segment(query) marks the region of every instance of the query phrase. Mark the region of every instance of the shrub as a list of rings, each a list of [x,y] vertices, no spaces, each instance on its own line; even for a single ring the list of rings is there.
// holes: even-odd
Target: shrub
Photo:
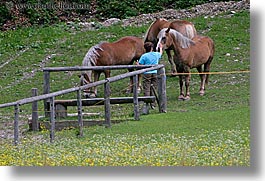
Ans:
[[[7,0],[4,2],[0,3],[0,24],[3,30],[3,26],[9,19],[15,27],[20,26],[38,24],[36,25],[52,24],[58,22],[59,20],[63,21],[67,21],[79,18],[85,16],[86,18],[95,17],[101,20],[112,18],[119,18],[121,19],[139,15],[140,14],[157,12],[166,9],[170,8],[177,9],[183,9],[191,7],[196,5],[205,3],[213,1],[222,1],[220,0],[180,0],[176,1],[172,0],[159,0],[161,1],[145,0],[147,1],[141,0],[136,1],[134,0],[71,0],[73,1],[65,0]],[[58,5],[60,2],[66,4],[77,4],[75,5],[85,4],[88,9],[72,9],[62,8]],[[52,5],[57,3],[57,6],[53,6],[52,8],[48,8],[38,7],[38,5]],[[17,9],[13,8],[15,5]],[[229,0],[222,0],[227,1]],[[27,5],[23,6],[20,5]]]
[[[11,17],[7,8],[5,4],[4,3],[0,3],[0,25],[1,25],[6,21],[10,19]]]

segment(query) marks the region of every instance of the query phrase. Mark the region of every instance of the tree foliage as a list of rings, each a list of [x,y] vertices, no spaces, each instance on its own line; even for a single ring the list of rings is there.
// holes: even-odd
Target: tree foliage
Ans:
[[[51,24],[60,21],[64,21],[68,20],[77,19],[80,17],[89,18],[96,18],[99,20],[103,20],[109,18],[126,18],[139,15],[145,13],[152,13],[160,11],[168,8],[179,9],[189,8],[196,5],[210,2],[215,1],[228,1],[226,0],[180,0],[176,1],[172,0],[162,0],[158,1],[148,0],[71,0],[73,1],[67,0],[5,0],[0,3],[0,21],[1,29],[5,29],[5,26],[30,26],[35,24],[40,25],[47,24]]]

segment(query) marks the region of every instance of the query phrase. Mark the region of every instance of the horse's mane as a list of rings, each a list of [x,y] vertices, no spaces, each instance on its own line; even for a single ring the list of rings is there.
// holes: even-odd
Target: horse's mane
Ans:
[[[98,52],[98,50],[104,51],[101,47],[102,43],[105,43],[103,42],[100,43],[96,45],[91,47],[88,51],[83,60],[82,65],[85,66],[96,66],[97,60],[100,56]]]
[[[195,44],[196,43],[192,40],[186,37],[177,31],[173,29],[172,30],[171,28],[169,33],[173,35],[174,35],[176,41],[180,44],[181,48],[189,48],[190,46]]]
[[[164,20],[168,21],[166,19],[162,18],[157,18],[159,19],[155,19],[157,20],[155,21],[151,24],[147,30],[143,39],[143,40],[145,43],[150,30],[154,23],[155,23],[159,20]]]
[[[194,38],[197,33],[195,28],[191,25],[186,25],[185,28],[186,33],[187,37],[191,39]]]

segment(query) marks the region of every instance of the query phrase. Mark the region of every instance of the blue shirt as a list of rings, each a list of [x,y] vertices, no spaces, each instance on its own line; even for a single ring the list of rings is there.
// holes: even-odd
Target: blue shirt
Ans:
[[[140,57],[139,64],[142,65],[157,65],[162,55],[158,52],[148,52],[144,54]],[[157,73],[157,70],[151,70],[153,71],[148,71],[143,74],[148,74]]]

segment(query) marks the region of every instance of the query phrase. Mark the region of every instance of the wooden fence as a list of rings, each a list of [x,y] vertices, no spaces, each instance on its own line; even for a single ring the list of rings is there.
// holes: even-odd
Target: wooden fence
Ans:
[[[137,87],[138,75],[151,70],[158,70],[158,82],[159,112],[166,112],[167,107],[166,94],[166,77],[165,72],[164,65],[158,64],[160,65],[148,66],[149,67],[143,66],[130,65],[114,66],[106,66],[84,67],[68,67],[46,68],[43,69],[44,73],[44,95],[35,96],[4,104],[0,104],[0,108],[14,106],[14,144],[17,145],[19,141],[19,128],[18,124],[19,120],[19,114],[20,106],[25,104],[32,103],[32,108],[36,110],[37,101],[44,100],[44,104],[46,107],[46,111],[50,111],[50,115],[49,113],[51,127],[50,128],[50,141],[53,142],[55,134],[55,97],[58,96],[74,92],[77,92],[78,121],[80,137],[83,135],[82,128],[83,130],[82,109],[82,103],[81,92],[85,89],[104,84],[104,95],[105,117],[105,123],[110,127],[110,83],[126,78],[133,76],[134,84],[133,89],[133,93],[134,115],[135,119],[139,120],[139,107]],[[141,70],[138,70],[122,74],[84,85],[50,93],[50,86],[49,82],[50,76],[50,72],[63,71],[78,71],[93,70],[116,69],[123,69],[134,68]],[[37,93],[33,91],[33,96]],[[46,105],[49,104],[49,106]]]
[[[49,94],[50,92],[50,73],[53,72],[75,71],[79,71],[96,70],[108,70],[127,69],[141,69],[153,67],[150,65],[140,65],[142,66],[134,65],[116,65],[114,66],[100,66],[86,67],[82,66],[68,67],[48,67],[43,69],[44,75],[44,81],[43,94]],[[45,99],[44,102],[45,117],[49,117],[50,110],[49,105],[50,107],[49,100],[50,99]],[[113,80],[113,82],[119,80],[121,80],[120,79],[122,75],[115,76],[117,80]],[[125,73],[123,76],[125,75],[127,78],[127,76]],[[135,80],[133,81],[137,81],[139,80]]]

